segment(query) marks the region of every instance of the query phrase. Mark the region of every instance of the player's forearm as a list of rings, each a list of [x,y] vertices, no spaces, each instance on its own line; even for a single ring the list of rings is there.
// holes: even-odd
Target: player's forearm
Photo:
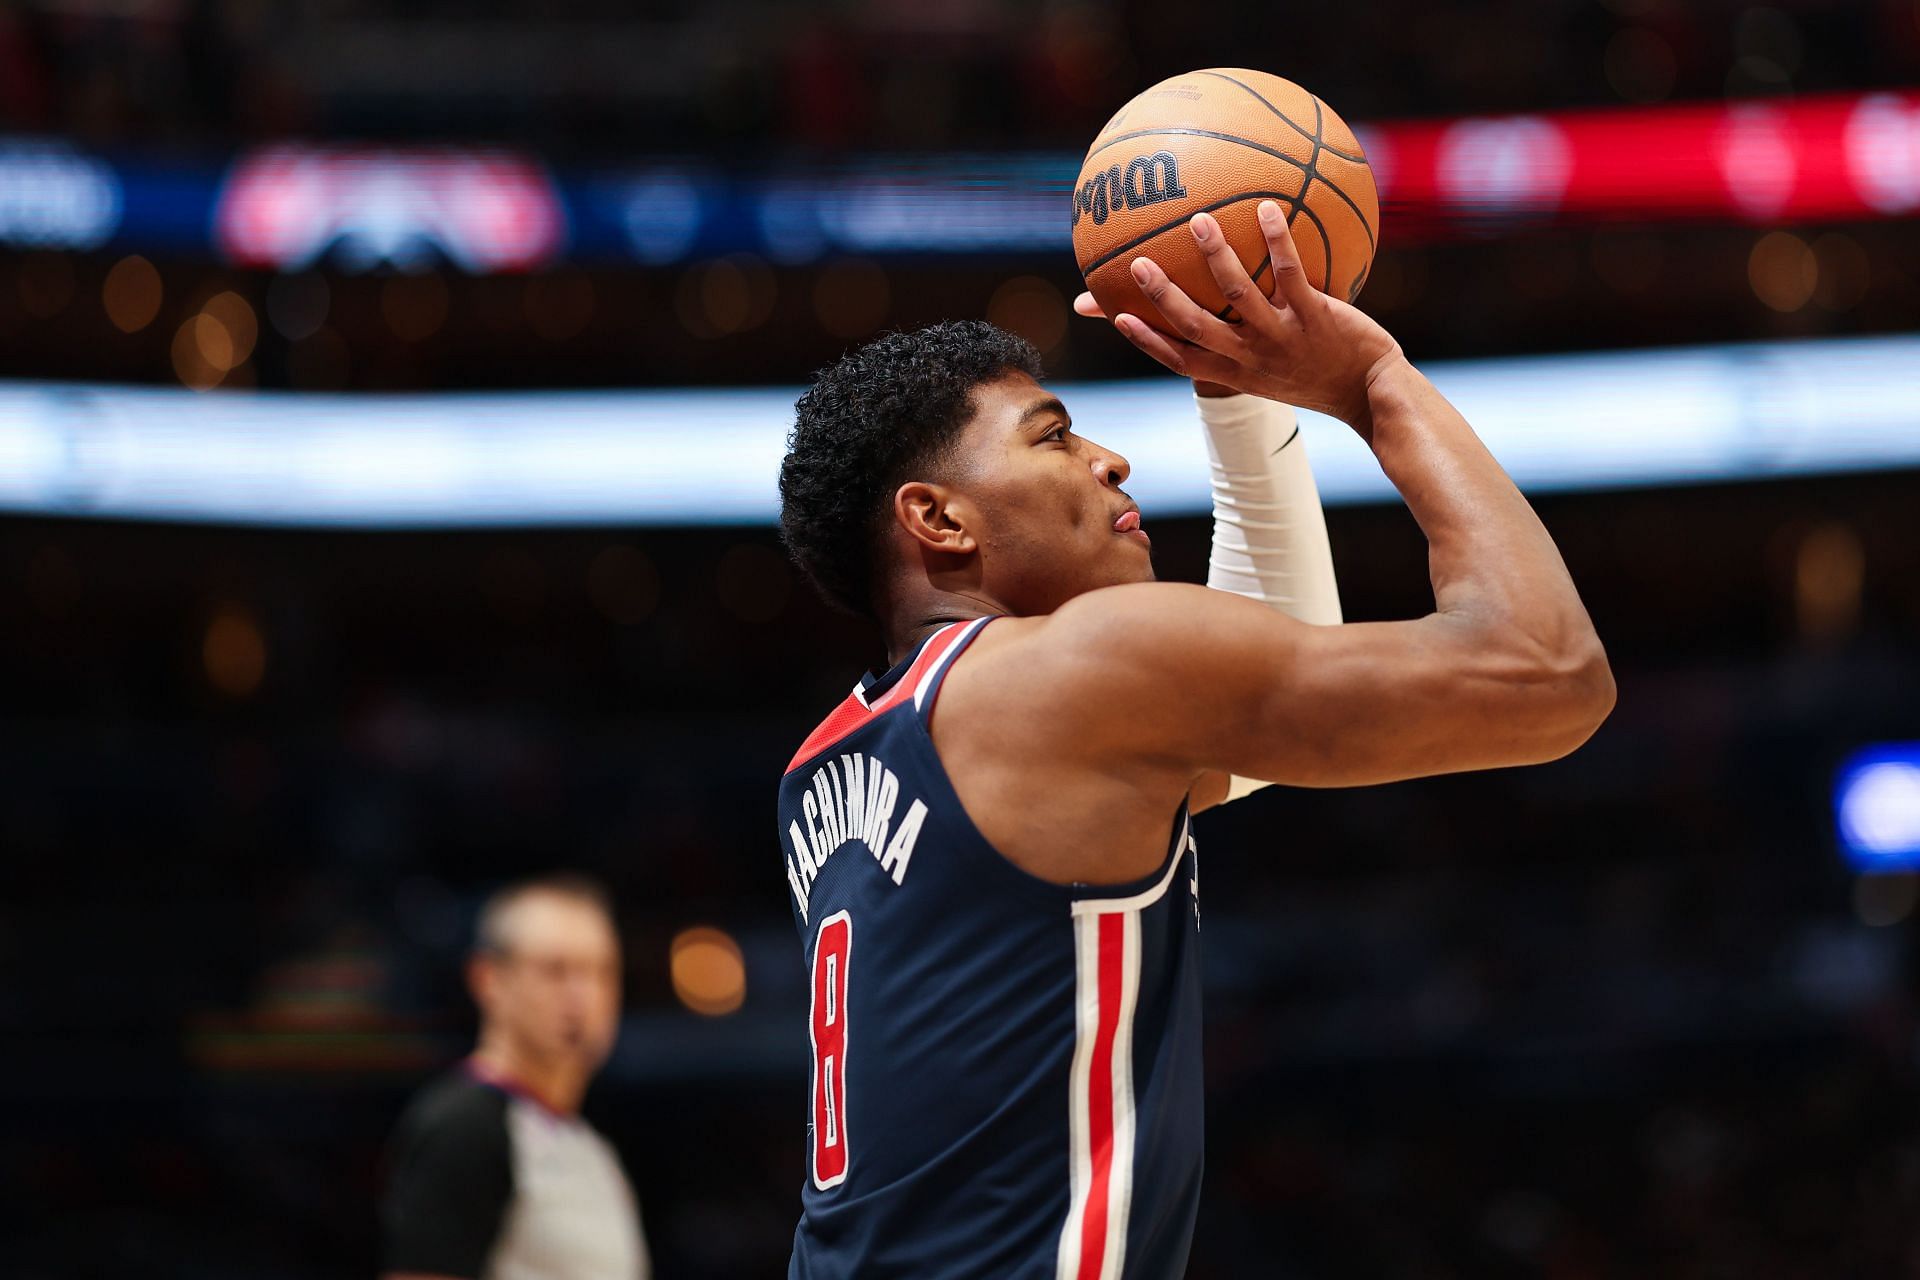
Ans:
[[[1341,622],[1342,616],[1323,510],[1293,408],[1279,402],[1218,388],[1199,390],[1197,405],[1208,450],[1214,507],[1207,585],[1257,600],[1304,622],[1327,626]]]
[[[1356,424],[1428,538],[1430,572],[1438,616],[1501,670],[1540,687],[1543,701],[1578,719],[1591,712],[1595,724],[1612,704],[1612,682],[1603,651],[1556,545],[1528,503],[1456,409],[1403,357],[1383,362],[1369,379],[1365,420]]]

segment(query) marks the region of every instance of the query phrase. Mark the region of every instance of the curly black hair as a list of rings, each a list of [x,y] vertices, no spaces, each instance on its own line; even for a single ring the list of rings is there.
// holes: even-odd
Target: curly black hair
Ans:
[[[874,617],[872,590],[877,537],[898,486],[939,462],[973,412],[973,389],[1013,372],[1042,377],[1040,356],[1029,342],[981,320],[944,322],[910,332],[888,334],[845,356],[821,373],[796,403],[796,418],[780,473],[782,537],[790,554],[827,600],[857,614]]]

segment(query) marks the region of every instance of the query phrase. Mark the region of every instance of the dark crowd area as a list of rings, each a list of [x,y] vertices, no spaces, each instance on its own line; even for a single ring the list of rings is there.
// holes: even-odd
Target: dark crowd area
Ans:
[[[1225,0],[1200,11],[1143,0],[1108,5],[1079,0],[850,0],[801,6],[770,0],[399,3],[395,0],[296,0],[272,5],[216,0],[28,0],[0,9],[0,131],[61,134],[94,146],[217,147],[292,135],[511,143],[564,157],[630,155],[641,138],[647,151],[733,156],[907,149],[1082,147],[1117,104],[1146,83],[1202,65],[1295,67],[1306,86],[1360,120],[1905,86],[1920,76],[1920,11],[1911,0],[1788,0],[1765,6],[1738,0],[1561,0],[1460,6],[1381,0],[1360,7]]]
[[[503,878],[557,865],[587,869],[613,886],[628,958],[625,1033],[587,1108],[623,1151],[638,1187],[660,1276],[753,1277],[782,1270],[803,1170],[805,989],[772,827],[773,785],[794,745],[875,654],[861,626],[815,602],[763,530],[345,535],[19,521],[0,526],[1,668],[9,713],[0,729],[0,834],[10,886],[0,908],[0,1074],[13,1108],[0,1154],[0,1231],[15,1275],[348,1276],[370,1271],[381,1142],[409,1091],[465,1050],[473,1018],[458,978],[474,905]],[[1829,794],[1835,764],[1861,743],[1910,736],[1920,716],[1920,530],[1912,475],[1551,499],[1542,508],[1587,596],[1620,678],[1620,709],[1587,748],[1548,767],[1341,792],[1270,791],[1201,819],[1210,1109],[1207,1187],[1192,1276],[1900,1276],[1920,1263],[1920,1134],[1912,876],[1855,876],[1835,849]],[[1349,619],[1402,616],[1425,608],[1422,544],[1403,511],[1361,507],[1330,517]],[[745,959],[746,1003],[720,1019],[682,1009],[667,970],[672,938],[693,924],[726,930]],[[1203,573],[1205,522],[1157,525],[1163,576]]]

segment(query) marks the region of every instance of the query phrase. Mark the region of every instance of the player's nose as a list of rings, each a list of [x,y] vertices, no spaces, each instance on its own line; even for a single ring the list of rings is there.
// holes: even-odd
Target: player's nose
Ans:
[[[1090,446],[1092,452],[1091,465],[1096,478],[1104,485],[1118,487],[1124,483],[1130,475],[1131,467],[1127,459],[1117,451],[1094,444]]]

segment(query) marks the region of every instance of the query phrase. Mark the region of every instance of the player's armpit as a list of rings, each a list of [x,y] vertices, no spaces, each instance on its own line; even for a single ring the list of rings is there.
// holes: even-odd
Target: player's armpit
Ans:
[[[1208,770],[1200,775],[1190,787],[1187,798],[1190,813],[1200,813],[1227,802],[1234,778],[1230,772],[1223,770]]]
[[[1232,595],[1175,583],[1110,588],[1075,599],[1047,620],[1036,652],[1074,655],[1059,666],[1052,696],[1103,709],[1101,729],[1082,738],[1089,753],[1115,752],[1192,770],[1195,782],[1210,769],[1302,787],[1364,785],[1440,773],[1542,762],[1567,754],[1587,739],[1611,708],[1613,692],[1605,658],[1590,629],[1542,639],[1503,618],[1441,612],[1412,621],[1314,628]]]

